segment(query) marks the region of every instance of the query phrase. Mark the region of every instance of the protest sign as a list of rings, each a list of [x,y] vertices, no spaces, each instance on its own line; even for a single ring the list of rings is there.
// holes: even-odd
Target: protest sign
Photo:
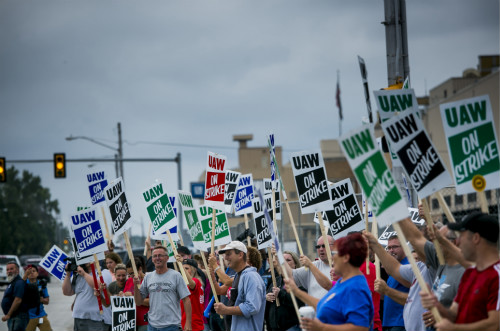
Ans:
[[[111,227],[113,235],[119,235],[125,232],[132,224],[128,221],[131,217],[129,206],[124,191],[122,177],[116,179],[108,185],[105,189],[105,193],[106,200],[109,210],[111,217]]]
[[[221,210],[216,210],[215,227],[214,235],[215,233],[214,242],[215,246],[226,244],[231,241],[231,235],[230,235],[228,223],[225,212]],[[200,222],[203,234],[204,242],[210,245],[212,236],[212,220],[213,208],[206,206],[199,206],[198,211],[198,218]]]
[[[328,221],[331,234],[336,239],[344,236],[353,231],[359,231],[365,229],[361,212],[358,205],[353,187],[349,178],[347,178],[329,186],[332,198],[332,205],[329,210],[325,211],[323,217]]]
[[[224,210],[225,193],[224,195],[225,187],[225,169],[226,157],[212,152],[208,152],[208,153],[205,182],[205,205],[217,209]]]
[[[112,310],[112,331],[123,331],[136,330],[136,306],[135,301],[133,296],[111,296]]]
[[[78,251],[76,242],[73,231],[70,231],[70,235],[71,243],[77,265],[80,265],[93,262],[95,260],[94,258],[94,254],[86,255],[81,255]],[[98,252],[97,255],[98,260],[103,260],[105,257],[104,252]]]
[[[500,188],[500,164],[497,140],[490,101],[488,95],[485,95],[440,105],[441,116],[445,134],[456,187],[457,194],[465,194]]]
[[[389,119],[397,113],[402,113],[411,110],[418,111],[418,103],[413,89],[396,89],[394,90],[379,90],[373,91],[378,109],[379,116],[382,123]],[[391,157],[393,166],[401,166],[400,162],[397,157],[390,144],[388,143],[389,148],[391,151]]]
[[[255,224],[257,242],[259,250],[265,248],[270,247],[273,241],[272,239],[271,230],[268,225],[264,215],[263,207],[260,202],[262,200],[259,198],[254,198],[252,202],[253,204],[253,213]]]
[[[105,177],[105,171],[98,171],[87,174],[87,179],[91,201],[92,205],[105,201],[104,190],[108,183]]]
[[[362,189],[367,196],[369,204],[377,218],[379,226],[384,226],[399,221],[407,216],[406,206],[397,187],[395,182],[382,154],[376,144],[373,132],[373,126],[365,125],[346,134],[339,139],[342,150]]]
[[[70,216],[71,222],[71,227],[76,243],[76,248],[81,255],[88,255],[100,252],[103,252],[107,250],[106,242],[104,238],[103,223],[103,216],[100,207],[91,207],[93,208],[86,209]]]
[[[58,246],[54,245],[52,247],[46,254],[42,259],[39,264],[41,266],[48,272],[56,278],[62,282],[66,275],[65,267],[67,263],[66,259],[69,257]]]
[[[236,190],[239,180],[241,173],[229,170],[226,171],[225,184],[225,201],[224,199],[225,210],[227,213],[231,213]]]
[[[417,226],[421,226],[425,225],[425,221],[424,219],[420,217],[418,208],[413,208],[409,207],[408,210],[411,221]],[[378,239],[379,242],[384,245],[387,245],[387,240],[392,236],[397,235],[397,234],[392,225],[390,225],[385,228],[383,232]]]
[[[451,178],[444,165],[437,151],[429,138],[419,117],[417,116],[415,111],[410,111],[396,115],[381,124],[386,138],[389,141],[393,151],[395,151],[410,180],[417,192],[420,199],[422,199],[443,188],[452,184]]]
[[[314,151],[312,152],[302,152],[292,153],[291,158],[291,163],[299,199],[300,207],[303,214],[323,211],[329,209],[331,204],[331,199],[328,187],[326,173],[324,166],[324,162],[320,151]]]
[[[201,250],[206,251],[206,247],[201,227],[201,223],[199,221],[196,207],[195,207],[191,193],[183,191],[178,191],[179,201],[183,211],[184,215],[188,228],[191,239],[195,248]]]
[[[263,181],[264,203],[266,203],[268,209],[273,213],[273,208],[272,203],[273,199],[271,195],[274,191],[274,201],[275,203],[274,210],[276,214],[276,220],[281,220],[281,211],[280,190],[280,186],[278,181],[273,181],[268,178],[264,178]]]
[[[242,215],[247,213],[251,213],[253,209],[252,202],[254,196],[253,185],[253,181],[252,174],[246,174],[240,176],[234,199],[234,203],[235,215]]]
[[[152,229],[157,233],[161,233],[171,229],[177,225],[177,222],[174,211],[169,198],[165,190],[165,185],[160,182],[157,182],[144,191],[142,193],[142,197],[145,204],[148,215],[152,224]]]

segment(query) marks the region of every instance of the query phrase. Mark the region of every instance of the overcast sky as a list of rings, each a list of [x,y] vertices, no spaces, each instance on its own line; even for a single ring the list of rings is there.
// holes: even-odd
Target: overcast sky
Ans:
[[[370,91],[387,86],[387,72],[383,1],[285,0],[261,1],[127,1],[54,1],[0,0],[0,155],[8,160],[51,159],[54,152],[65,152],[68,159],[87,158],[113,158],[114,151],[84,140],[66,141],[67,136],[85,136],[117,147],[117,122],[121,122],[125,158],[173,158],[179,151],[182,155],[182,187],[188,191],[190,182],[196,181],[206,166],[207,150],[227,155],[229,168],[237,167],[237,143],[231,141],[234,134],[254,134],[251,146],[264,146],[268,132],[275,131],[277,145],[283,146],[286,160],[293,151],[319,148],[320,139],[338,138],[339,134],[338,112],[335,103],[335,88],[338,70],[340,74],[341,96],[345,118],[342,124],[343,133],[358,126],[366,111],[357,55],[363,56],[367,66]],[[408,38],[411,84],[418,97],[452,76],[460,76],[465,68],[477,67],[478,55],[499,54],[499,0],[458,0],[428,1],[407,1]],[[95,169],[104,169],[110,179],[115,177],[114,163],[68,163],[67,179],[54,179],[52,163],[14,164],[17,168],[26,169],[39,176],[60,204],[62,221],[67,225],[75,206],[90,204],[84,175]],[[157,179],[164,180],[171,192],[178,188],[176,163],[125,163],[124,170],[127,196],[132,205],[132,216],[137,224],[133,234],[140,234],[140,223],[147,223],[147,213],[138,195]],[[164,143],[201,145],[201,147],[168,146]]]

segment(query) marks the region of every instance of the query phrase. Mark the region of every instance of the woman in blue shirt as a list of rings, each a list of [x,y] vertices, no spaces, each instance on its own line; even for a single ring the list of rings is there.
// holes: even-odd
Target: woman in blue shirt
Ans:
[[[301,300],[316,310],[316,318],[313,319],[304,317],[301,320],[301,327],[306,330],[341,330],[364,331],[373,330],[373,320],[374,310],[370,292],[366,279],[359,269],[362,264],[366,259],[368,247],[363,237],[360,233],[354,233],[335,241],[336,251],[332,251],[335,273],[341,276],[333,288],[321,299],[317,299],[298,289],[292,278],[287,280],[288,288]]]

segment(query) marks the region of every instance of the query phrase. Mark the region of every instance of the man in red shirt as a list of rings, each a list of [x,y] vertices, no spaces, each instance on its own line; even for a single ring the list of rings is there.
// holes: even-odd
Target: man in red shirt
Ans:
[[[461,232],[458,245],[465,259],[476,263],[475,267],[468,268],[463,275],[454,301],[449,309],[444,308],[437,300],[435,295],[421,292],[422,304],[426,309],[437,307],[444,320],[435,325],[438,331],[453,330],[498,330],[500,326],[500,297],[499,293],[500,271],[500,257],[497,246],[499,235],[499,222],[497,217],[478,212],[474,212],[463,218],[461,222],[449,224],[449,229]]]

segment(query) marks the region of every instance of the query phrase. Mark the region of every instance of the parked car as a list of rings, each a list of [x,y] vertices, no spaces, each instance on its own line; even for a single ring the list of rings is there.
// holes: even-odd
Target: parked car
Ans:
[[[6,267],[7,269],[7,263],[11,261],[15,261],[20,267],[20,276],[23,277],[24,275],[24,270],[21,266],[20,260],[17,255],[0,255],[0,285],[5,285],[9,283],[7,279],[7,272]]]
[[[21,255],[19,258],[21,263],[21,267],[22,265],[23,267],[27,265],[26,260],[30,259],[34,259],[39,258],[41,261],[42,257],[43,256],[37,255]]]
[[[30,259],[26,259],[25,262],[25,266],[23,267],[25,271],[27,270],[28,266],[33,265],[37,267],[38,271],[38,279],[44,279],[47,283],[51,280],[49,272],[44,269],[40,264],[42,258],[32,258]]]

